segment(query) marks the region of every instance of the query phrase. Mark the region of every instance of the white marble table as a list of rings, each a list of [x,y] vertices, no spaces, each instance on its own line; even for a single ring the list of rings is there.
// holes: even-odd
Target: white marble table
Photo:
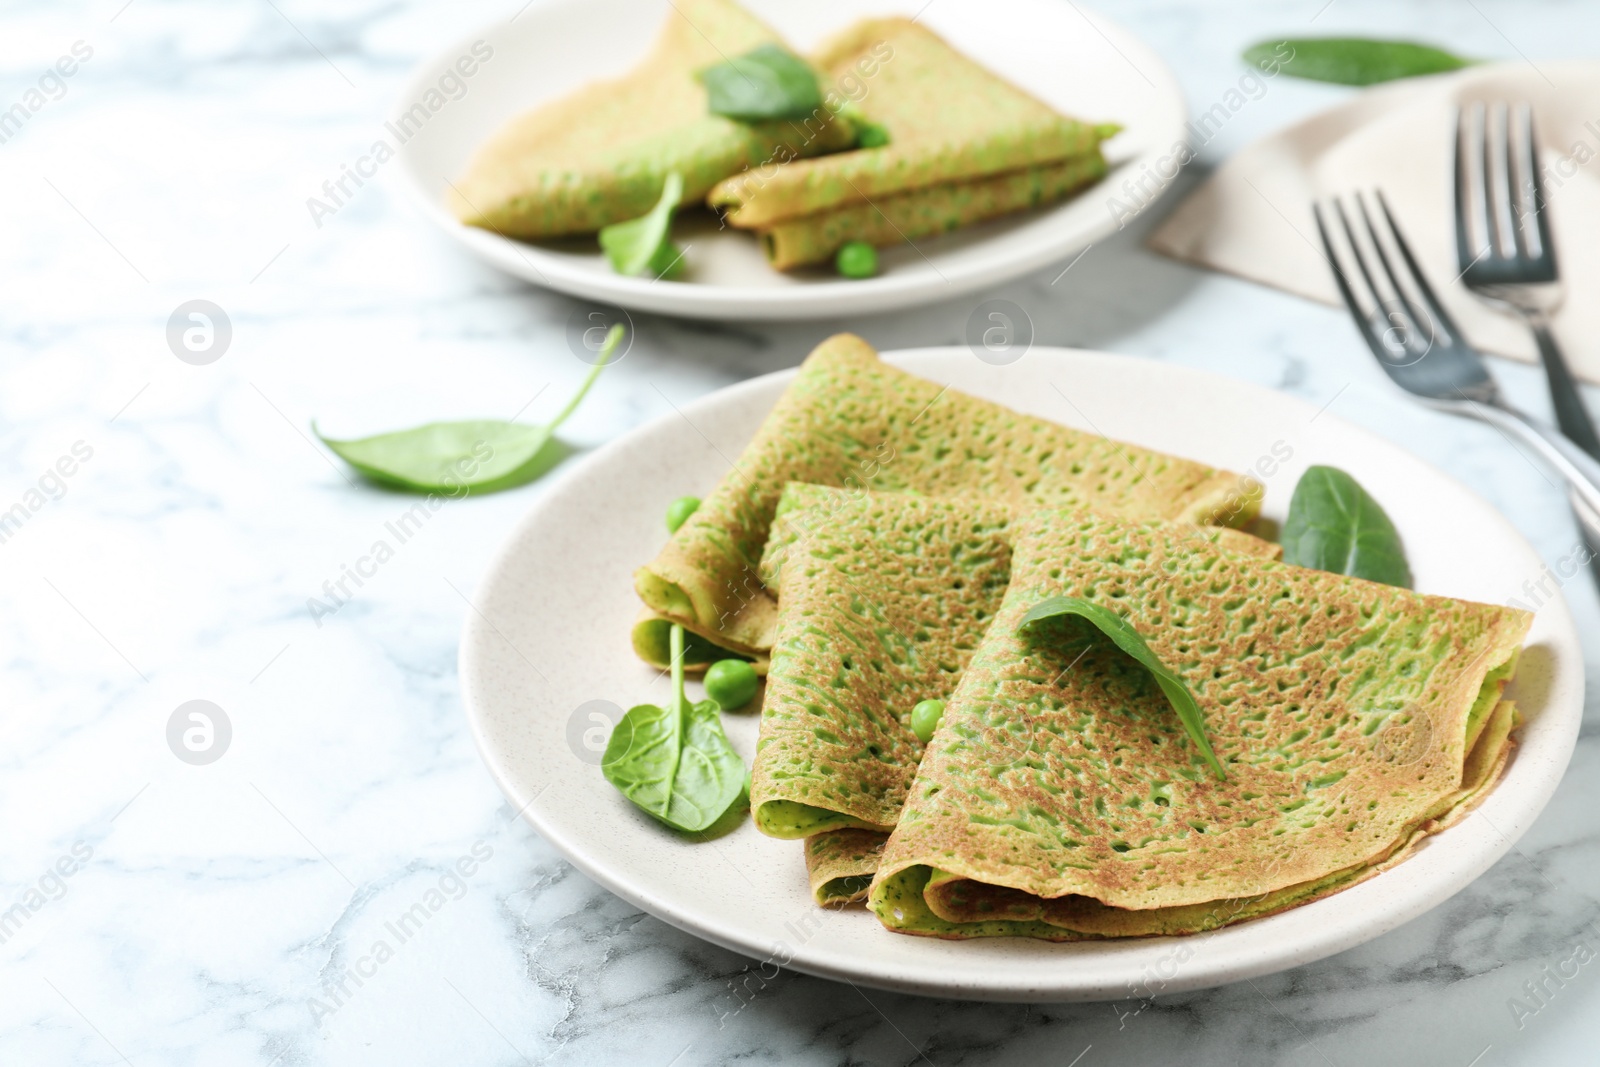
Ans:
[[[562,341],[572,303],[488,272],[418,221],[382,174],[318,228],[304,202],[365,149],[407,68],[432,48],[519,3],[22,1],[0,15],[0,108],[18,102],[80,40],[72,77],[45,81],[42,104],[0,147],[0,512],[22,503],[27,521],[0,544],[0,814],[0,1064],[1028,1063],[1577,1064],[1596,1062],[1600,893],[1600,744],[1588,729],[1555,802],[1513,854],[1449,904],[1376,942],[1315,965],[1233,987],[1142,1002],[1061,1007],[966,1004],[881,994],[785,973],[738,1013],[731,983],[750,963],[645,916],[583,878],[510,813],[473,751],[458,698],[456,637],[489,553],[542,490],[536,485],[447,508],[319,627],[306,610],[408,502],[347,480],[305,437],[308,419],[351,432],[464,415],[509,415],[548,383],[533,412],[571,388],[584,370]],[[1097,247],[1056,285],[1052,269],[997,291],[1031,311],[1040,342],[1095,347],[1206,368],[1291,391],[1402,443],[1493,499],[1552,562],[1575,543],[1562,495],[1489,430],[1421,412],[1391,393],[1334,311],[1158,259],[1141,249],[1142,224]],[[1437,40],[1469,54],[1539,60],[1594,48],[1600,12],[1557,2],[1396,3],[1373,0],[1148,0],[1115,9],[1173,62],[1196,110],[1237,82],[1239,48],[1266,35],[1363,30]],[[846,325],[886,348],[959,342],[968,303],[860,321],[760,328],[643,319],[635,346],[563,432],[579,449],[596,446],[685,398],[797,361],[819,337]],[[1200,167],[1345,91],[1279,79],[1205,147]],[[221,305],[234,331],[224,358],[200,367],[176,360],[164,336],[169,314],[193,298]],[[221,759],[199,767],[175,759],[166,732],[175,708],[198,698],[223,708],[233,735]],[[443,886],[443,904],[384,960],[348,978],[393,920]],[[1515,396],[1542,410],[1542,383],[1530,367],[1498,367]],[[1566,589],[1583,631],[1596,633],[1596,594],[1585,576]]]

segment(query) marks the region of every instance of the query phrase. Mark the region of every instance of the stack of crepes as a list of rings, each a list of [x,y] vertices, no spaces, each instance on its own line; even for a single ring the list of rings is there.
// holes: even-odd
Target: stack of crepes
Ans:
[[[815,351],[736,466],[639,580],[639,589],[725,647],[733,642],[717,621],[739,628],[747,655],[771,657],[750,798],[757,827],[774,837],[803,838],[812,891],[819,904],[863,899],[891,931],[947,937],[1028,936],[1057,940],[1195,932],[1270,913],[1341,890],[1398,862],[1425,836],[1464,816],[1495,782],[1508,759],[1516,710],[1500,697],[1532,617],[1513,609],[1456,601],[1279,563],[1277,546],[1215,524],[1253,519],[1260,491],[1247,479],[1038,421],[890,369],[854,337],[835,337]],[[1030,607],[1066,595],[1115,611],[1195,696],[1225,777],[1211,773],[1152,674],[1085,622],[1068,616],[1020,626]],[[925,747],[910,728],[910,710],[924,698],[948,701],[940,726]]]
[[[727,209],[731,224],[758,232],[770,262],[781,269],[829,260],[846,241],[860,240],[879,246],[912,240],[1064,197],[1106,173],[1098,144],[1118,128],[1074,121],[974,63],[924,27],[905,19],[865,20],[843,33],[812,58],[825,105],[803,118],[746,122],[711,114],[700,72],[765,45],[783,45],[775,32],[731,0],[675,0],[655,46],[641,64],[621,78],[593,84],[515,119],[489,139],[445,196],[460,221],[508,236],[536,239],[583,233],[646,214],[660,197],[669,173],[683,177],[682,204],[704,201]],[[889,144],[857,149],[859,130],[867,124],[888,132]]]
[[[1119,127],[1087,124],[1066,116],[961,54],[926,27],[907,18],[862,21],[822,47],[812,60],[844,98],[859,98],[859,113],[887,131],[888,145],[747,170],[718,183],[707,198],[733,226],[757,232],[770,263],[781,270],[828,260],[849,240],[884,246],[942,232],[1063,198],[1104,176],[1107,166],[1098,145]]]

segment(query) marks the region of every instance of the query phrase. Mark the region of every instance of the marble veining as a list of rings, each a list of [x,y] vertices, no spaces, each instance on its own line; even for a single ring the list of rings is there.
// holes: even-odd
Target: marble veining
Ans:
[[[0,148],[0,511],[22,502],[28,519],[0,544],[0,809],[7,832],[0,856],[0,915],[0,1063],[13,1064],[1062,1064],[1589,1064],[1600,1032],[1600,810],[1590,794],[1600,766],[1594,711],[1552,806],[1502,862],[1448,904],[1372,943],[1311,966],[1218,989],[1079,1006],[971,1004],[887,994],[764,967],[645,916],[576,872],[508,809],[477,758],[459,706],[455,641],[488,557],[542,489],[538,485],[445,506],[331,616],[313,621],[305,609],[410,501],[349,481],[304,437],[310,419],[350,434],[441,418],[552,411],[586,371],[562,341],[572,302],[488,271],[426,226],[382,173],[318,228],[305,202],[370,144],[407,71],[434,47],[521,3],[342,0],[196,5],[167,0],[18,1],[0,18],[0,108],[23,99],[62,55],[93,52]],[[821,336],[848,326],[884,349],[958,343],[972,303],[999,294],[1027,308],[1041,343],[1095,347],[1203,368],[1287,391],[1397,441],[1475,487],[1554,561],[1576,544],[1562,492],[1485,428],[1421,411],[1390,390],[1335,311],[1154,257],[1139,242],[1170,200],[1060,274],[1060,265],[967,301],[850,322],[728,326],[639,316],[635,346],[562,432],[580,453],[712,388],[795,363]],[[1113,10],[1168,58],[1197,111],[1237,83],[1242,46],[1275,35],[1364,31],[1437,41],[1471,55],[1542,61],[1590,48],[1600,15],[1571,3],[1136,0]],[[1179,188],[1255,136],[1343,97],[1345,90],[1278,79],[1209,141]],[[201,367],[176,360],[164,333],[173,308],[198,298],[221,305],[234,329],[224,357]],[[167,742],[172,710],[197,698],[225,709],[233,739],[215,763],[183,763]],[[1547,410],[1535,370],[1500,364],[1495,369],[1519,403]],[[1600,632],[1594,586],[1582,575],[1565,588],[1584,634]]]

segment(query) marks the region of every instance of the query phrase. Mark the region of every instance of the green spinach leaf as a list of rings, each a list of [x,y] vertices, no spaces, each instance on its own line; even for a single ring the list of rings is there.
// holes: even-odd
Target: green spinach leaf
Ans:
[[[683,254],[670,240],[670,229],[676,209],[682,196],[683,185],[681,175],[672,171],[665,179],[661,196],[655,206],[646,215],[602,228],[598,236],[601,247],[616,272],[628,276],[650,275],[655,278],[671,280],[681,275],[684,269]]]
[[[708,93],[709,110],[713,113],[744,122],[805,118],[823,107],[823,98],[815,71],[805,61],[778,45],[766,43],[743,55],[702,70],[700,77]]]
[[[1296,485],[1282,532],[1283,558],[1287,563],[1409,588],[1412,580],[1400,536],[1381,506],[1346,472],[1327,466],[1311,466]]]
[[[748,788],[748,772],[725,736],[716,704],[710,700],[691,705],[685,696],[683,673],[684,630],[674,623],[670,643],[674,695],[667,709],[644,704],[630,709],[614,729],[602,759],[602,774],[627,798],[650,815],[673,828],[694,833],[708,829],[735,804]]]
[[[1413,42],[1357,38],[1311,38],[1260,42],[1243,52],[1244,61],[1263,70],[1280,71],[1293,77],[1358,86],[1364,86],[1408,77],[1458,70],[1475,62],[1435,47]],[[1290,53],[1286,58],[1283,54],[1286,47]]]
[[[1107,608],[1082,598],[1055,595],[1042,601],[1027,612],[1017,627],[1019,632],[1043,620],[1069,615],[1083,618],[1114,642],[1118,647],[1150,672],[1173,708],[1189,737],[1219,779],[1225,779],[1225,771],[1206,737],[1202,714],[1195,698],[1186,683],[1161,662],[1132,624]]]
[[[617,324],[608,334],[593,368],[567,406],[547,425],[520,424],[496,420],[471,420],[437,423],[358,439],[338,440],[321,435],[313,421],[312,429],[327,447],[367,478],[382,485],[415,492],[460,495],[467,492],[491,492],[520,485],[539,477],[562,458],[563,450],[552,434],[579,404],[620,343],[625,329]]]

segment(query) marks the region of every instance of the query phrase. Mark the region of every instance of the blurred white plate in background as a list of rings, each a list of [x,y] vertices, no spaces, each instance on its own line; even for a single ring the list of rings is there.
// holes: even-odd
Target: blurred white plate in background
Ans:
[[[488,263],[523,279],[569,294],[631,309],[698,318],[784,320],[872,313],[925,304],[985,288],[1068,258],[1124,223],[1153,200],[1176,173],[1174,147],[1185,139],[1186,107],[1179,85],[1156,53],[1106,17],[1051,0],[877,0],[810,0],[805,4],[747,0],[745,4],[802,51],[863,16],[898,13],[916,16],[957,48],[1071,116],[1126,127],[1105,149],[1113,168],[1103,181],[1064,203],[881,251],[879,276],[864,281],[843,280],[823,268],[787,276],[768,267],[752,234],[718,229],[714,222],[679,227],[690,268],[684,281],[663,282],[617,276],[590,239],[533,245],[458,223],[442,204],[446,182],[459,178],[476,148],[510,118],[594,80],[622,75],[646,53],[671,9],[665,0],[537,0],[510,20],[487,26],[419,66],[393,111],[396,118],[432,92],[447,73],[466,86],[465,94],[447,100],[398,150],[402,182],[427,217]],[[454,73],[454,65],[480,41],[494,52],[468,79]]]

